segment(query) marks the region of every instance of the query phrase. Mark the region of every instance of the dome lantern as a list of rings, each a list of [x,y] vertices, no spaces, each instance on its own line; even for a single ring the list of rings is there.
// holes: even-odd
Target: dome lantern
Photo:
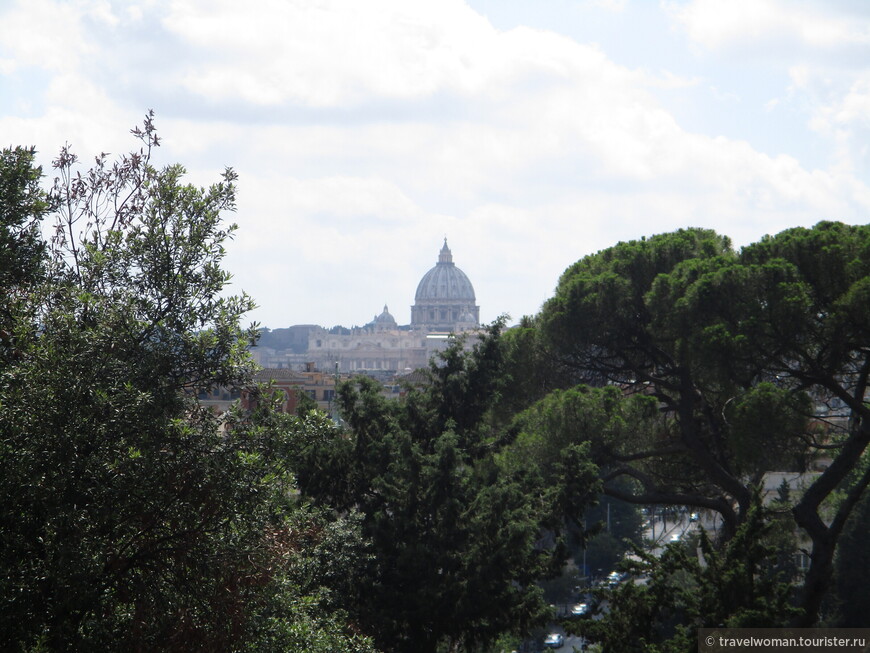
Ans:
[[[438,262],[441,263],[453,264],[452,253],[447,244],[447,240],[445,236],[443,247],[440,251]]]

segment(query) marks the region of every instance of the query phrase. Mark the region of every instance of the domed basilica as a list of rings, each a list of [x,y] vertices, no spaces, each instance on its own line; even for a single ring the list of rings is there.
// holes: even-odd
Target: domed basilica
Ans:
[[[436,265],[426,272],[417,286],[410,325],[399,326],[387,307],[364,326],[347,329],[338,326],[328,330],[316,325],[299,325],[283,329],[276,329],[266,333],[252,353],[259,364],[266,368],[319,369],[324,371],[400,373],[426,366],[432,354],[446,346],[448,334],[477,330],[479,323],[479,312],[473,287],[467,276],[455,263],[445,237]]]
[[[412,309],[411,327],[429,331],[457,332],[477,327],[479,322],[479,308],[475,303],[475,293],[472,285],[465,273],[454,264],[451,251],[445,238],[437,264],[426,273],[418,284],[415,297],[415,303]]]

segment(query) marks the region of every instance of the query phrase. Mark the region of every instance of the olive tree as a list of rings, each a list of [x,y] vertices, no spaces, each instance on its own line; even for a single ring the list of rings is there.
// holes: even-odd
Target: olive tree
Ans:
[[[17,650],[257,650],[257,641],[292,641],[298,651],[325,639],[349,650],[369,650],[366,641],[347,633],[339,615],[327,618],[290,571],[308,552],[297,535],[316,523],[288,503],[293,481],[284,463],[289,431],[305,426],[275,412],[264,399],[255,409],[220,416],[198,403],[198,393],[215,387],[250,387],[253,365],[245,348],[256,332],[239,324],[254,302],[246,295],[229,296],[225,291],[231,276],[220,266],[235,226],[224,224],[224,214],[235,209],[235,173],[229,169],[208,189],[185,184],[182,166],[153,167],[150,155],[159,142],[150,113],[134,133],[140,149],[111,161],[104,153],[85,171],[67,146],[54,162],[56,179],[48,194],[33,189],[40,173],[23,158],[24,174],[0,169],[0,207],[14,207],[19,225],[52,208],[56,228],[48,242],[30,246],[24,262],[45,272],[16,278],[14,300],[6,304],[0,375],[0,582],[0,639]],[[332,537],[334,551],[359,539],[350,526],[343,538]]]

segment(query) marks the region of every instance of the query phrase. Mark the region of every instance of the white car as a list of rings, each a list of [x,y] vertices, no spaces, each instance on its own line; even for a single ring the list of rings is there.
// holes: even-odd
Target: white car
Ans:
[[[562,634],[558,633],[550,633],[544,641],[544,646],[547,648],[560,648],[564,643],[564,638]]]
[[[589,607],[586,602],[582,602],[573,606],[570,613],[574,616],[583,616],[589,613]]]

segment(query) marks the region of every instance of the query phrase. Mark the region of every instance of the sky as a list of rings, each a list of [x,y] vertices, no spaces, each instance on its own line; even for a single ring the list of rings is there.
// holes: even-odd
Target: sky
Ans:
[[[791,227],[834,219],[857,225],[870,221],[870,2],[856,0],[208,0],[0,0],[0,146],[35,145],[48,179],[52,159],[66,142],[87,163],[99,152],[122,153],[137,147],[129,132],[152,109],[162,143],[154,162],[185,165],[190,183],[208,185],[229,165],[239,174],[237,211],[227,217],[239,225],[223,264],[233,275],[231,291],[250,293],[259,307],[247,317],[271,328],[313,323],[325,326],[366,324],[387,305],[400,324],[408,324],[417,283],[437,260],[444,238],[475,289],[482,321],[534,314],[552,294],[562,271],[576,260],[614,244],[684,227],[706,227],[729,236],[738,247]]]

